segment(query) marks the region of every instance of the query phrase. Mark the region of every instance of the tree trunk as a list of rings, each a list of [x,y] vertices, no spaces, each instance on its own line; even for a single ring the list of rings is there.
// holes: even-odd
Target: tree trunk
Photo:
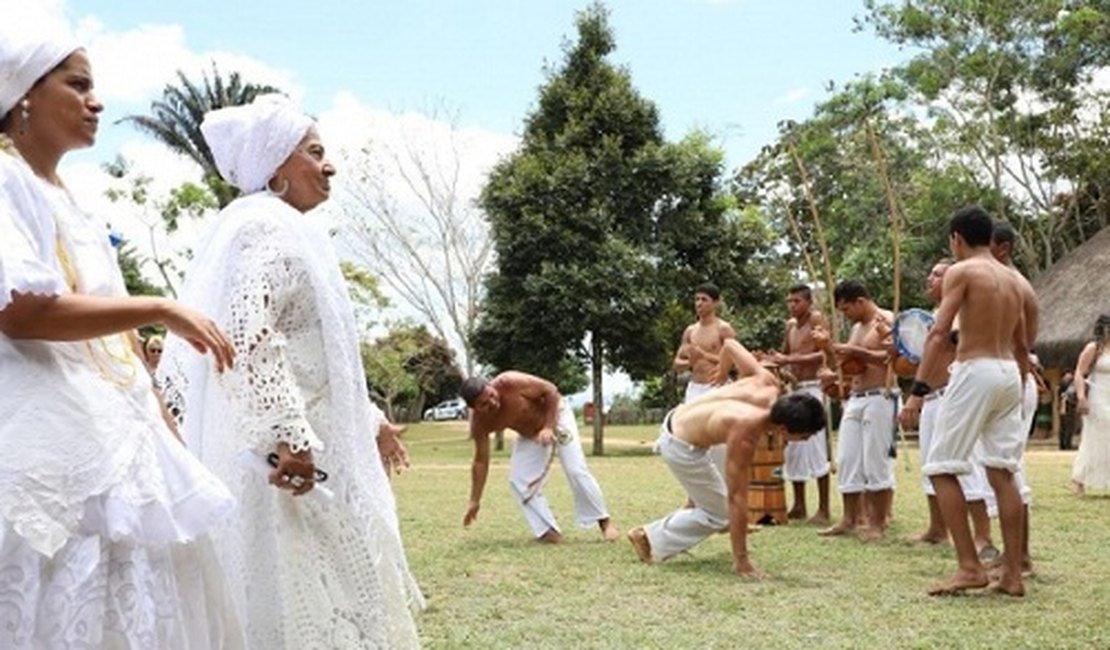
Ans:
[[[495,451],[502,451],[504,448],[504,429],[500,429],[495,432],[494,439],[494,447]]]
[[[593,455],[600,456],[604,454],[603,437],[604,418],[605,418],[603,398],[602,371],[603,366],[602,343],[595,333],[591,333],[591,358],[594,412],[593,431]]]

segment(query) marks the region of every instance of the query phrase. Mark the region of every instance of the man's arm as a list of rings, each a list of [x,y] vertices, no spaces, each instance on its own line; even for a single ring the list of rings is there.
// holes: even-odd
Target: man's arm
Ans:
[[[525,399],[531,403],[539,405],[543,408],[543,425],[536,437],[536,441],[544,445],[550,445],[555,441],[554,428],[558,418],[558,414],[562,397],[555,385],[551,382],[536,376],[521,372],[509,371],[499,376],[500,381],[507,382]]]
[[[917,370],[911,392],[899,414],[899,421],[905,426],[911,425],[917,418],[923,402],[923,395],[913,394],[915,389],[928,387],[924,382],[925,377],[936,376],[937,367],[943,364],[942,358],[946,348],[950,343],[950,335],[966,291],[966,281],[958,265],[950,268],[944,276],[941,302],[936,311],[934,321],[927,335],[922,354],[922,359]]]
[[[692,361],[689,356],[687,346],[691,344],[691,330],[692,326],[688,326],[684,331],[673,361],[673,368],[677,374],[689,370],[692,366]]]
[[[469,501],[467,510],[464,516],[463,525],[468,527],[477,517],[488,474],[490,453],[489,431],[481,431],[480,426],[476,424],[477,418],[473,418],[470,427],[470,434],[475,446],[475,450],[471,470],[471,484]]]
[[[751,462],[754,454],[755,446],[743,430],[755,425],[738,416],[728,425],[730,430],[727,446],[726,480],[728,488],[729,531],[733,557],[733,571],[740,575],[756,578],[766,577],[750,562],[746,544],[748,521],[748,498]]]
[[[731,339],[724,342],[714,379],[714,383],[723,383],[728,377],[730,370],[735,368],[741,378],[755,375],[760,373],[767,372],[753,354],[748,350],[736,339]]]

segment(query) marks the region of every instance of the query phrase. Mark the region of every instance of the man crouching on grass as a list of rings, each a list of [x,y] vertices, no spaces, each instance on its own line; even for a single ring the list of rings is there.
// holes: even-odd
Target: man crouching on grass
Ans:
[[[510,485],[536,540],[555,544],[564,540],[543,492],[552,462],[558,456],[574,498],[574,506],[579,524],[583,526],[597,524],[606,542],[618,539],[619,532],[611,520],[599,485],[587,467],[574,414],[553,383],[539,377],[518,371],[505,371],[491,380],[475,377],[465,380],[460,388],[460,395],[472,410],[470,417],[470,436],[476,446],[472,464],[470,500],[463,524],[468,527],[477,517],[489,469],[489,434],[509,427],[518,434],[509,462]]]
[[[789,442],[803,441],[825,426],[823,406],[819,400],[808,394],[779,395],[783,392],[778,379],[760,365],[753,355],[735,340],[725,341],[718,377],[727,376],[727,372],[734,364],[742,378],[677,407],[664,418],[660,440],[660,454],[695,506],[681,509],[661,519],[628,532],[628,537],[642,562],[662,561],[692,547],[727,525],[731,537],[734,573],[754,578],[766,577],[750,561],[746,547],[749,473],[758,439],[768,431],[783,432]],[[727,444],[726,477],[722,477],[708,454],[709,447],[722,443]]]

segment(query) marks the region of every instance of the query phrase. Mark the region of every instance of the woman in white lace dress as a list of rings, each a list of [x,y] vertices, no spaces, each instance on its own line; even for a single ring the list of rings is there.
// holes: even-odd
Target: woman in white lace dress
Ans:
[[[218,370],[232,362],[232,347],[210,320],[167,299],[128,297],[104,223],[84,212],[73,200],[56,172],[65,153],[93,144],[102,107],[94,94],[89,59],[61,26],[53,27],[23,4],[5,7],[0,25],[0,437],[4,450],[0,457],[0,649],[85,648],[179,649],[240,648],[243,642],[211,545],[202,535],[234,508],[230,492],[173,438],[137,349],[134,328],[160,322],[199,349],[213,351]],[[199,364],[211,360],[192,353]]]
[[[1073,465],[1071,480],[1077,492],[1083,494],[1089,490],[1110,490],[1110,354],[1105,345],[1110,337],[1110,314],[1103,314],[1097,319],[1094,329],[1094,341],[1088,342],[1081,353],[1074,373],[1078,411],[1082,418],[1081,438],[1078,452]]]
[[[368,398],[352,306],[328,235],[305,213],[328,198],[334,172],[311,119],[277,96],[262,96],[254,104],[210,112],[200,126],[223,177],[245,193],[215,218],[187,272],[182,300],[210,313],[230,336],[239,354],[235,370],[221,378],[195,362],[180,339],[168,337],[159,373],[170,409],[179,417],[188,446],[240,496],[240,516],[215,535],[245,626],[249,647],[260,650],[307,649],[406,648],[419,646],[412,613],[423,601],[407,568],[393,496],[374,438],[383,420]],[[327,499],[314,489],[314,470],[327,471],[326,486],[335,496]],[[268,474],[247,467],[272,454],[277,466]]]

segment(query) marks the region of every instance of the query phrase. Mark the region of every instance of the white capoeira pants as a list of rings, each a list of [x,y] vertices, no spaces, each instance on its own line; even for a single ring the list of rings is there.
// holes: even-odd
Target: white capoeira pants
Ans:
[[[690,548],[728,526],[728,499],[725,479],[710,456],[709,449],[694,446],[673,436],[669,430],[670,413],[661,428],[659,443],[659,452],[672,473],[682,486],[694,504],[693,508],[681,508],[663,518],[644,526],[650,544],[653,561],[662,561]]]
[[[1013,360],[990,358],[976,358],[952,364],[942,417],[935,431],[922,471],[929,476],[941,474],[959,475],[969,473],[973,469],[972,456],[977,444],[979,461],[982,465],[1014,472],[1019,467],[1026,435],[1020,431],[1022,391],[1017,365]]]
[[[1022,390],[1021,413],[1021,430],[1026,441],[1036,413],[1038,402],[1038,392],[1035,378],[1031,373],[1026,376]],[[1017,469],[1013,474],[1013,480],[1019,491],[1024,506],[1031,505],[1032,491],[1027,481],[1023,455]],[[983,483],[987,483],[985,469],[979,460],[983,452],[981,445],[977,444],[973,452],[974,465],[972,474],[981,475]],[[989,516],[995,519],[998,515],[997,501],[993,490],[988,489],[985,499]]]
[[[895,398],[882,389],[874,389],[851,395],[845,405],[840,424],[837,448],[838,470],[838,489],[843,494],[892,490],[895,486],[894,461],[893,454],[895,442],[894,438]]]
[[[931,448],[937,425],[943,418],[945,386],[935,390],[925,397],[920,413],[918,430],[920,454],[923,463]],[[971,473],[959,475],[958,479],[966,501],[982,501],[994,495],[986,479],[986,475],[981,465],[974,463]],[[927,496],[935,496],[935,489],[929,476],[922,473],[922,488]]]
[[[549,530],[561,531],[543,493],[553,456],[557,455],[573,496],[577,521],[580,526],[589,526],[609,516],[599,484],[589,471],[581,445],[576,419],[567,401],[562,399],[555,427],[556,443],[552,446],[545,446],[529,438],[518,437],[510,457],[509,480],[510,486],[535,537],[540,537]]]
[[[784,480],[792,482],[802,482],[827,476],[830,470],[827,446],[827,435],[824,427],[817,433],[803,441],[790,441],[785,445],[782,476]],[[805,394],[815,397],[825,404],[825,396],[818,381],[808,381],[799,383],[793,394]]]
[[[684,396],[684,404],[692,401],[716,388],[713,384],[689,381],[686,386]],[[726,444],[722,444],[714,445],[709,448],[710,457],[716,465],[722,477],[725,475],[725,466],[727,453],[726,448]]]

